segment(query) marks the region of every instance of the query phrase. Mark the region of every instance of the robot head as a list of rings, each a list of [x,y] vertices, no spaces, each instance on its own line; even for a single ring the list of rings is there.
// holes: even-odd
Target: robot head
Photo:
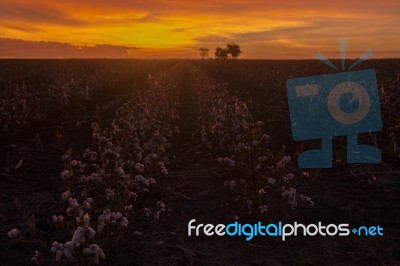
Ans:
[[[382,123],[379,104],[379,99],[375,71],[371,69],[369,70],[355,71],[324,75],[292,79],[286,81],[291,123],[292,133],[294,140],[303,140],[316,139],[324,137],[351,135],[373,131],[379,131],[382,127]]]

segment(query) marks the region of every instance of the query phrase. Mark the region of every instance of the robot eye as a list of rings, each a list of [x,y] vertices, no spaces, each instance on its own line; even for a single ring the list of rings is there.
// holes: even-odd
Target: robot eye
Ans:
[[[319,89],[320,89],[319,85],[315,84],[308,84],[306,85],[296,86],[296,97],[316,96],[319,95]]]
[[[339,99],[339,103],[338,103],[343,112],[347,113],[351,113],[355,112],[358,108],[360,104],[360,100],[357,96],[356,94],[349,92],[341,95]]]

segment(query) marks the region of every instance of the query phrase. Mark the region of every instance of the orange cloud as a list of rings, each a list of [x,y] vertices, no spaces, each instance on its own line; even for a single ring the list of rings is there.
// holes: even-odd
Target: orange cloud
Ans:
[[[345,38],[349,40],[349,50],[355,52],[349,56],[357,56],[360,51],[371,48],[376,57],[400,56],[400,4],[397,0],[379,1],[338,0],[333,2],[309,0],[298,1],[280,0],[223,0],[217,1],[206,0],[197,2],[174,0],[153,0],[143,1],[121,0],[88,0],[82,1],[72,0],[46,1],[0,0],[0,38],[24,40],[35,47],[43,45],[42,49],[30,49],[26,44],[13,49],[2,49],[3,42],[0,42],[1,57],[40,57],[44,56],[69,57],[76,54],[85,57],[121,57],[144,58],[198,58],[198,47],[208,47],[212,50],[217,46],[222,46],[231,41],[239,43],[244,51],[243,58],[312,58],[318,49],[331,56],[337,56],[337,39]],[[67,48],[46,54],[46,42],[67,43],[72,47],[93,47],[71,54],[71,49]],[[117,54],[105,52],[97,47],[136,47],[141,49],[119,49]]]

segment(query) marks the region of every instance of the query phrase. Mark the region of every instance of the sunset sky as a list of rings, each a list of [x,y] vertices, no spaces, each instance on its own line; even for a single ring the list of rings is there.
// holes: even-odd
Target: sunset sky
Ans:
[[[200,1],[166,0],[112,0],[59,0],[47,1],[0,0],[0,58],[69,58],[73,57],[92,58],[199,58],[197,50],[201,47],[209,47],[211,56],[216,46],[222,46],[231,41],[238,43],[244,52],[242,58],[313,58],[318,50],[330,57],[339,57],[338,40],[346,38],[349,42],[348,51],[351,58],[359,56],[364,50],[371,48],[375,58],[390,57],[400,57],[400,1],[396,0],[367,1],[349,0],[326,1],[310,0],[301,1],[281,0],[204,0]]]

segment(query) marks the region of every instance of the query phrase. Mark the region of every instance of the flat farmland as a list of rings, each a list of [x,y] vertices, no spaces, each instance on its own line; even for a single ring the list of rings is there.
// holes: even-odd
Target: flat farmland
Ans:
[[[319,139],[296,143],[292,138],[286,83],[291,78],[338,73],[315,60],[12,60],[0,60],[0,231],[0,256],[2,265],[167,265],[394,265],[400,264],[399,240],[400,200],[400,60],[367,60],[353,70],[376,69],[383,126],[382,131],[359,134],[359,143],[377,146],[382,151],[382,162],[378,164],[346,164],[346,137],[333,138],[333,167],[329,169],[299,169],[297,162],[300,152],[321,146]],[[244,236],[188,236],[188,224],[193,218],[197,224],[228,224],[237,221],[241,223],[314,223],[383,226],[385,235],[380,237],[340,236],[289,237],[283,242],[280,237],[255,237],[248,242]]]

